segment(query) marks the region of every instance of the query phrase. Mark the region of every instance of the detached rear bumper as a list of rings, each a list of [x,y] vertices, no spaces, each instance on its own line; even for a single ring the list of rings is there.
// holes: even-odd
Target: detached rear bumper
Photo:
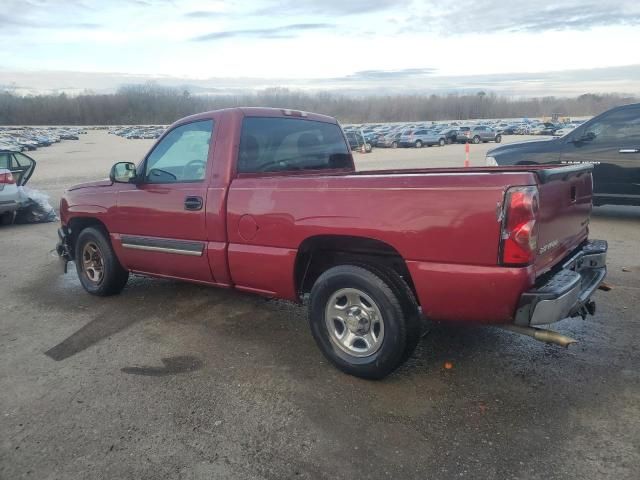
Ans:
[[[606,258],[608,247],[607,242],[602,240],[592,240],[585,243],[579,251],[567,259],[563,265],[562,269],[533,289],[521,295],[515,318],[514,324],[521,326],[538,325],[554,323],[568,317],[582,316],[583,318],[588,314],[593,314],[595,310],[595,304],[589,299],[606,275]]]

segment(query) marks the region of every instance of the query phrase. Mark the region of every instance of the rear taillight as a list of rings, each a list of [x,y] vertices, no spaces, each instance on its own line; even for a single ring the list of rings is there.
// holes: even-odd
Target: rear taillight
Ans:
[[[536,255],[537,245],[537,217],[539,205],[538,189],[534,185],[524,187],[512,187],[506,192],[501,237],[501,264],[511,266],[524,266],[533,263]]]
[[[15,184],[15,180],[11,172],[7,172],[3,173],[0,173],[0,184]]]

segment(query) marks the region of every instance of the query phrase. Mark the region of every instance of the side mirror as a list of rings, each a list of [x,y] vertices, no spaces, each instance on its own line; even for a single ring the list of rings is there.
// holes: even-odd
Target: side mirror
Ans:
[[[132,181],[136,179],[137,175],[136,168],[135,164],[130,162],[118,162],[112,166],[109,176],[111,182],[116,183],[132,183]]]

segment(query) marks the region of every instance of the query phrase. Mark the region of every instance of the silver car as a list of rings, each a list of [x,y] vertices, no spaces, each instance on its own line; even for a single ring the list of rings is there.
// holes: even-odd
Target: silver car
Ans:
[[[426,145],[427,146],[437,145],[442,146],[446,145],[446,136],[435,130],[422,129],[408,130],[403,131],[400,137],[398,145],[402,147],[411,147],[420,148]]]
[[[457,136],[457,141],[460,143],[466,143],[470,142],[475,144],[484,143],[491,141],[495,141],[496,143],[500,143],[502,139],[502,135],[492,128],[484,125],[476,125],[478,126],[464,127],[460,127],[460,130]]]
[[[0,224],[11,224],[20,205],[21,196],[18,187],[25,185],[31,176],[36,164],[35,160],[19,152],[4,150],[0,150]]]

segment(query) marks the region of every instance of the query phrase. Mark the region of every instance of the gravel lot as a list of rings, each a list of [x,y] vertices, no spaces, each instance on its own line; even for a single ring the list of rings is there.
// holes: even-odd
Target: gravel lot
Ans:
[[[597,292],[598,313],[586,320],[565,320],[555,328],[581,341],[567,351],[496,329],[467,329],[436,325],[421,342],[413,358],[395,374],[380,382],[370,382],[343,375],[325,362],[307,330],[304,308],[238,293],[160,280],[134,278],[120,296],[103,299],[84,293],[73,271],[63,276],[51,251],[56,240],[56,224],[10,226],[0,230],[0,478],[265,479],[455,478],[488,479],[637,479],[640,468],[640,316],[640,208],[602,207],[595,209],[591,237],[609,240],[610,293]],[[68,141],[31,153],[39,163],[30,185],[49,193],[56,205],[65,187],[77,182],[105,177],[113,162],[140,159],[153,141],[125,139],[92,131],[77,141]],[[373,154],[356,156],[359,168],[463,165],[464,145],[417,149],[375,150]],[[484,164],[484,152],[494,144],[471,145],[472,165]]]

